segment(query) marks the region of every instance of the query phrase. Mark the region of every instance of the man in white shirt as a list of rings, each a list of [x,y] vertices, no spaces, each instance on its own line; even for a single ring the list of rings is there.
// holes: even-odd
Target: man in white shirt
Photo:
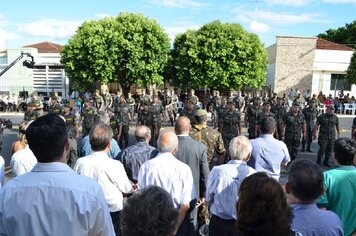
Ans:
[[[37,161],[37,160],[30,148],[28,144],[26,144],[25,148],[14,153],[12,157],[11,158],[10,164],[13,176],[14,177],[24,174],[31,171],[34,166],[36,165]]]
[[[114,160],[108,157],[108,153],[110,150],[113,133],[111,127],[105,123],[99,122],[90,130],[89,139],[93,153],[87,156],[78,159],[74,168],[75,171],[80,174],[95,179],[100,184],[105,196],[110,211],[116,235],[120,235],[120,218],[119,216],[120,212],[123,208],[123,195],[128,194],[133,192],[132,184],[127,176],[124,168],[120,161]]]
[[[114,235],[114,231],[109,212],[101,187],[96,182],[89,178],[77,174],[66,165],[66,157],[69,151],[69,145],[65,123],[57,114],[49,114],[38,118],[27,128],[26,135],[29,146],[36,157],[38,162],[30,172],[14,178],[9,181],[0,191],[0,235],[11,235],[15,236],[30,235],[49,235],[53,236],[72,235],[100,235],[105,236],[110,235]]]
[[[175,133],[171,131],[166,131],[161,133],[158,139],[157,143],[160,153],[153,159],[147,161],[140,167],[138,178],[138,184],[140,188],[143,188],[152,185],[161,187],[167,191],[172,197],[174,205],[179,211],[179,216],[176,229],[177,233],[176,235],[184,235],[184,229],[179,229],[190,207],[190,202],[196,198],[193,181],[192,172],[188,165],[176,159],[174,155],[178,149],[178,139]]]
[[[239,136],[232,139],[229,146],[229,152],[231,159],[227,164],[216,166],[213,168],[208,177],[208,181],[205,200],[210,207],[210,211],[212,215],[209,226],[209,235],[236,235],[236,204],[238,197],[238,192],[240,185],[244,178],[256,172],[256,171],[247,165],[246,162],[250,159],[252,148],[250,141],[244,136]]]

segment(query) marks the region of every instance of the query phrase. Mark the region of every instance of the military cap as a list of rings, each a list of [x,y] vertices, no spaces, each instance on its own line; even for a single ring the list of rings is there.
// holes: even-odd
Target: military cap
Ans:
[[[198,111],[197,109],[196,116],[203,116],[207,115],[207,111],[203,109],[199,109]]]

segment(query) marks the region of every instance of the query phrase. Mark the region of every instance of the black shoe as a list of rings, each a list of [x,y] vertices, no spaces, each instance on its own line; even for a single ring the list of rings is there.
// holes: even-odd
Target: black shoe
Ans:
[[[307,148],[307,152],[311,152],[313,151],[309,148]]]
[[[301,152],[305,152],[305,148],[303,148],[302,147]]]
[[[331,167],[328,163],[324,162],[323,165],[327,167]]]

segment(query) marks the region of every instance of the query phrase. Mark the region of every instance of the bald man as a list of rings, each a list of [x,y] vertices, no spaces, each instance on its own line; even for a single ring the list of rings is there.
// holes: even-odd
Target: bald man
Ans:
[[[138,179],[138,173],[140,168],[144,162],[153,158],[157,155],[159,151],[155,147],[148,145],[151,138],[151,131],[149,127],[142,125],[136,128],[135,132],[135,136],[137,143],[125,149],[120,153],[120,157],[119,159],[123,164],[125,168],[127,174],[129,178],[132,182],[136,184]]]
[[[190,123],[190,119],[186,117],[179,117],[175,125],[175,130],[178,137],[179,147],[178,145],[178,150],[175,155],[177,159],[187,164],[190,168],[192,172],[194,183],[196,193],[199,200],[199,203],[203,203],[206,190],[207,179],[209,172],[209,167],[207,157],[207,149],[205,145],[195,140],[189,136],[189,134],[191,127]],[[189,233],[186,235],[197,235],[198,224],[197,223],[197,208],[190,212],[189,223]]]
[[[157,142],[159,153],[156,157],[144,163],[139,170],[138,181],[139,188],[143,188],[152,185],[161,187],[171,194],[175,208],[179,209],[179,215],[175,235],[186,235],[186,224],[181,225],[190,207],[190,204],[196,197],[193,181],[192,171],[188,165],[176,159],[174,155],[178,149],[178,138],[174,132],[170,131],[165,131],[159,135]]]

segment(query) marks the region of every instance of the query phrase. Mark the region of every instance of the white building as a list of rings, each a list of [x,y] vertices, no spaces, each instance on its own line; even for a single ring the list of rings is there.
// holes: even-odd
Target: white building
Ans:
[[[284,93],[288,94],[291,88],[296,89],[303,92],[307,90],[311,91],[311,94],[317,94],[321,91],[327,95],[331,94],[336,97],[342,89],[346,95],[348,93],[352,96],[356,96],[356,85],[349,86],[346,82],[345,76],[353,53],[353,49],[342,45],[313,37],[303,37],[277,36],[276,42],[277,43],[267,48],[268,59],[268,63],[266,84],[274,91],[281,95]]]
[[[42,42],[36,44],[24,46],[23,48],[10,49],[0,52],[0,72],[6,68],[23,53],[28,53],[35,58],[34,59],[35,64],[33,70],[22,65],[25,60],[30,60],[30,58],[27,54],[0,77],[0,93],[13,93],[20,95],[24,92],[30,95],[33,91],[37,91],[40,94],[45,95],[49,95],[53,92],[57,92],[61,96],[65,97],[68,95],[69,87],[69,82],[64,70],[60,62],[60,53],[64,46],[48,42]]]

